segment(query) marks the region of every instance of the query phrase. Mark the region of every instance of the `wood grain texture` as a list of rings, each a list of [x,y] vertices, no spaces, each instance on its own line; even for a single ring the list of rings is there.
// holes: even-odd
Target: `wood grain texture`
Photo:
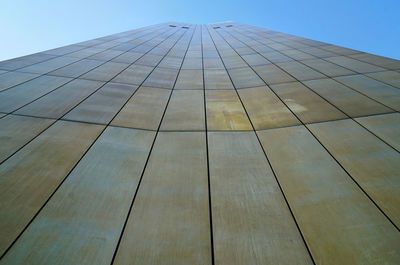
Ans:
[[[397,230],[389,221],[362,192],[359,188],[309,132],[302,126],[273,129],[257,132],[268,157],[280,183],[310,250],[316,264],[397,264],[400,259],[400,235]]]
[[[156,88],[148,87],[140,87],[133,97],[130,99],[118,114],[111,123],[111,125],[126,127],[138,128],[145,129],[153,130],[157,130],[168,100],[171,90],[165,89]]]
[[[215,264],[313,264],[275,179],[257,139],[254,132],[211,132],[209,136],[210,168],[210,179],[212,202],[215,260]]]
[[[208,130],[251,130],[252,128],[247,116],[235,91],[227,90],[206,90],[206,102],[207,120]]]
[[[210,233],[210,227],[208,203],[207,164],[206,159],[205,132],[159,132],[148,163],[131,213],[119,247],[114,264],[118,265],[123,264],[211,264]]]
[[[352,120],[342,120],[333,122],[321,123],[309,125],[310,129],[322,143],[348,172],[399,228],[400,226],[400,154],[395,150],[386,144]]]
[[[153,140],[156,132],[143,131],[125,128],[108,127],[78,164],[33,222],[3,259],[3,264],[110,264],[117,243],[134,194]]]
[[[62,121],[58,121],[42,134],[6,161],[0,167],[0,240],[0,255],[4,252],[42,206],[56,188],[63,180],[103,129],[103,126],[72,122]]]

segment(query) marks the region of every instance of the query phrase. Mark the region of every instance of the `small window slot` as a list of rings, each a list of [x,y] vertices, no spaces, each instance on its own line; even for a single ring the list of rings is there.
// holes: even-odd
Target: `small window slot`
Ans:
[[[183,27],[181,28],[188,29],[190,28],[186,26],[182,26]]]
[[[177,27],[174,25],[169,25],[169,27]]]
[[[216,29],[219,29],[221,27],[217,26],[212,28]]]
[[[232,27],[234,25],[228,25],[225,27]]]

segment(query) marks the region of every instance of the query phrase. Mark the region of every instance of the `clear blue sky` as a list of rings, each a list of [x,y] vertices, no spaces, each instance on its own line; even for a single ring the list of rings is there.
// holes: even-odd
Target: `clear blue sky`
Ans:
[[[0,60],[16,57],[86,40],[157,23],[169,21],[176,21],[192,23],[209,23],[228,20],[254,25],[339,45],[389,57],[400,59],[400,0],[312,0],[308,1],[294,0],[253,1],[247,0],[199,0],[195,1],[171,0],[166,1],[146,0],[106,0],[51,0],[2,0],[0,7],[1,36],[0,47]]]

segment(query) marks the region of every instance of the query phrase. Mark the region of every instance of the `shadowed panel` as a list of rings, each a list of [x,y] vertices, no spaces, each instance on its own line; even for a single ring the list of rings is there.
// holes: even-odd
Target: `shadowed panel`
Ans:
[[[205,133],[197,132],[160,132],[157,138],[143,177],[137,196],[119,247],[114,264],[211,264],[211,258],[207,179],[207,170],[205,138]]]
[[[153,140],[155,133],[124,128],[108,127],[76,167],[29,227],[2,261],[6,263],[45,264],[110,264],[116,246],[136,188]]]
[[[27,145],[0,166],[0,238],[0,255],[6,250],[42,206],[57,187],[63,180],[103,129],[103,126],[72,122],[62,121],[58,121],[33,141]]]

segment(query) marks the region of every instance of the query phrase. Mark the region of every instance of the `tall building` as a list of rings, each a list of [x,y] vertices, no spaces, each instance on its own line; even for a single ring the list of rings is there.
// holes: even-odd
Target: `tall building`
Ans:
[[[225,264],[229,265],[276,264],[400,264],[400,61],[257,27],[231,22],[204,25],[170,22],[129,31],[1,62],[0,69],[0,264]]]

